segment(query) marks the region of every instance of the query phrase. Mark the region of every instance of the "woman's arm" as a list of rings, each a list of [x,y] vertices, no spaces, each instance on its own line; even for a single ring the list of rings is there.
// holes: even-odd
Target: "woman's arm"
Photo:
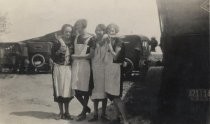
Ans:
[[[81,55],[74,55],[76,54],[72,55],[72,59],[84,59],[88,58],[89,54]]]
[[[90,59],[94,57],[94,49],[90,48],[90,53],[83,55],[72,55],[72,59]]]
[[[113,48],[110,42],[109,44],[109,49],[111,53],[113,56],[114,60],[116,60],[117,59],[119,54],[121,50],[121,47],[120,46],[116,46],[115,51]]]

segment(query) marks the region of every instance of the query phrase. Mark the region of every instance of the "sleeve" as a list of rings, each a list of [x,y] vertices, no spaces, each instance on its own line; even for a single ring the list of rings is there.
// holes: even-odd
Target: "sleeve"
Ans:
[[[74,44],[71,40],[71,43],[68,45],[70,52],[71,55],[74,54]]]
[[[89,48],[88,46],[87,53],[90,53],[90,49],[95,49],[96,45],[96,41],[95,37],[93,37],[89,40],[88,44]]]
[[[118,38],[116,38],[115,41],[114,47],[113,45],[114,50],[116,50],[116,47],[122,47],[123,43],[123,41]]]
[[[125,58],[125,46],[122,40],[118,39],[116,39],[115,44],[114,50],[115,49],[117,48],[115,47],[120,47],[121,49],[117,56],[116,60],[113,60],[113,63],[123,63],[123,62]]]
[[[51,58],[53,61],[57,61],[55,60],[56,58],[56,51],[59,49],[60,45],[57,40],[55,41],[54,41],[52,46],[51,53]]]
[[[94,37],[92,37],[89,41],[88,43],[89,47],[93,48],[94,50],[96,46],[96,38]]]

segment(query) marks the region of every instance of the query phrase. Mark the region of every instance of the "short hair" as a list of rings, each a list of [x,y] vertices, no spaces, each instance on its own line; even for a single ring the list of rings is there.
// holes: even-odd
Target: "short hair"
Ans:
[[[106,26],[103,24],[98,24],[95,29],[95,33],[97,29],[98,31],[98,29],[103,31],[106,32]]]
[[[61,28],[61,33],[63,34],[65,30],[67,27],[71,27],[73,30],[73,26],[69,24],[64,24]]]
[[[113,23],[112,23],[108,25],[106,29],[107,34],[108,32],[111,28],[114,28],[116,33],[120,32],[119,31],[119,26]]]
[[[155,40],[156,38],[155,37],[151,37],[151,40]]]
[[[74,25],[74,29],[77,25],[82,25],[82,26],[84,30],[87,26],[87,20],[85,19],[80,19],[76,21]]]

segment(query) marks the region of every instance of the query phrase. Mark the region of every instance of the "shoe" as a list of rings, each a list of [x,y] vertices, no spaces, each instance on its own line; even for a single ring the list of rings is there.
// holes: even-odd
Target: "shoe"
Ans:
[[[77,121],[82,121],[86,119],[86,114],[81,114],[83,115],[78,116],[76,120]]]
[[[91,110],[88,106],[86,107],[82,110],[82,111],[78,116],[78,117],[83,115],[84,114],[92,112],[91,111]]]
[[[90,113],[91,111],[91,109],[87,106],[85,109],[86,114],[87,113]]]
[[[65,113],[64,115],[64,119],[67,120],[73,120],[72,116],[68,113]]]
[[[107,117],[106,115],[101,115],[101,119],[103,122],[107,122],[110,121]]]
[[[98,115],[94,115],[92,119],[88,120],[88,122],[93,122],[98,121]]]
[[[112,121],[108,124],[120,124],[120,118],[116,118],[118,119],[110,120]]]
[[[78,116],[77,114],[77,117],[81,116],[85,113],[84,112],[83,110]]]
[[[130,122],[125,122],[122,124],[130,124]]]
[[[55,118],[55,120],[65,119],[64,118],[64,114],[58,114]]]

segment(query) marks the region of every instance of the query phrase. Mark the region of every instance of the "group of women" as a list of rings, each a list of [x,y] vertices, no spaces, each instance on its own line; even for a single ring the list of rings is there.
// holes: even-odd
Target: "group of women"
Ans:
[[[110,24],[106,27],[103,23],[96,26],[95,33],[97,35],[92,35],[86,32],[87,22],[85,19],[80,19],[72,26],[68,24],[63,25],[60,32],[55,34],[56,39],[53,43],[52,52],[52,56],[50,60],[52,67],[53,86],[54,92],[54,101],[58,103],[59,108],[60,112],[56,119],[66,119],[71,120],[73,119],[69,112],[69,104],[73,97],[76,97],[83,107],[82,112],[77,116],[76,121],[81,121],[86,119],[86,114],[92,112],[88,106],[89,97],[94,103],[94,116],[88,121],[93,122],[98,120],[98,105],[101,100],[102,106],[101,120],[106,121],[110,121],[106,115],[107,98],[113,102],[115,107],[118,114],[117,118],[109,122],[115,124],[120,123],[120,116],[124,124],[129,124],[127,117],[124,105],[121,99],[122,88],[121,73],[121,68],[123,59],[120,55],[122,51],[123,43],[115,36],[119,31],[119,27],[114,24]]]

